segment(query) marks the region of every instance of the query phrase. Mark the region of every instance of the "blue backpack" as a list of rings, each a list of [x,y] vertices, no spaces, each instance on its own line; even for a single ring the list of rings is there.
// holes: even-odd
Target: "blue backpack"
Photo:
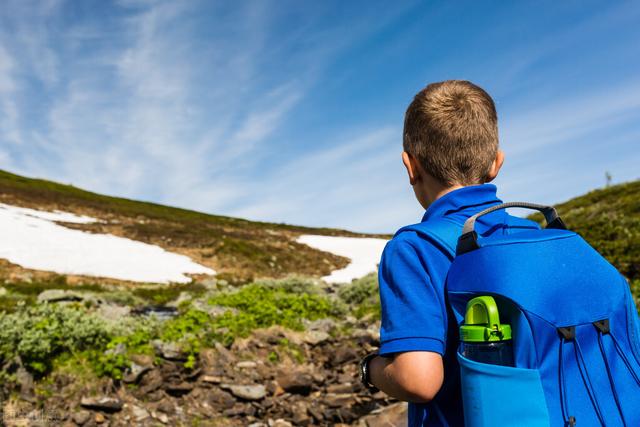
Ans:
[[[568,231],[553,208],[526,203],[505,203],[493,206],[469,218],[460,233],[460,226],[444,220],[427,222],[404,228],[426,236],[453,259],[446,282],[447,299],[459,327],[463,323],[467,301],[482,294],[493,296],[499,306],[501,322],[511,324],[515,367],[486,364],[467,359],[458,352],[466,427],[509,426],[615,426],[640,427],[640,320],[627,282],[621,274],[576,233]],[[481,238],[473,229],[478,217],[510,206],[540,210],[547,221],[547,228]],[[455,250],[452,243],[458,241]]]

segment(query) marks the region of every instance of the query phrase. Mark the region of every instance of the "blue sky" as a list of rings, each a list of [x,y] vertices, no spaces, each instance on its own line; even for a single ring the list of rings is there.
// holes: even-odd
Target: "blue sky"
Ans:
[[[503,199],[555,203],[604,185],[607,170],[616,182],[640,178],[640,7],[635,2],[451,2],[207,1],[0,1],[0,169],[56,180],[103,193],[152,201],[215,213],[268,221],[347,228],[360,231],[391,232],[404,224],[419,221],[421,214],[400,164],[402,116],[413,95],[429,82],[454,78],[471,80],[484,87],[496,100],[500,121],[501,143],[508,159],[497,182]]]

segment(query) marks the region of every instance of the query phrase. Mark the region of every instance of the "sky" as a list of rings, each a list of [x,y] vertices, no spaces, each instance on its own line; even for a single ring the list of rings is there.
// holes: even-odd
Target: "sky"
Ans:
[[[416,201],[400,160],[403,115],[412,97],[428,83],[449,79],[470,79],[493,95],[498,110],[501,145],[507,160],[496,182],[502,199],[554,204],[605,185],[605,172],[610,172],[614,183],[640,179],[640,6],[637,2],[555,1],[524,2],[442,1],[208,1],[0,0],[0,168],[19,174],[58,181],[102,193],[257,220],[390,233],[405,224],[419,222],[423,211]]]

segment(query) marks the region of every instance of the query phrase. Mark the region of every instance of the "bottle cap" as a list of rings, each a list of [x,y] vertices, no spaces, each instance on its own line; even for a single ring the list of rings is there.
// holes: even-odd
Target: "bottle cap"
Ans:
[[[460,328],[460,337],[463,342],[493,342],[507,340],[511,340],[511,327],[507,324],[500,324],[499,312],[494,298],[490,296],[482,296],[471,299],[467,304],[464,323]]]

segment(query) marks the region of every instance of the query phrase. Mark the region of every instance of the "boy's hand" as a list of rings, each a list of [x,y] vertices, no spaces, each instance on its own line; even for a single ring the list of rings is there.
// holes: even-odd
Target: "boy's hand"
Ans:
[[[369,366],[371,383],[390,396],[400,400],[417,403],[425,403],[431,401],[439,391],[443,383],[444,372],[442,356],[436,352],[418,351],[412,351],[397,354],[390,357],[376,357],[370,361]]]

